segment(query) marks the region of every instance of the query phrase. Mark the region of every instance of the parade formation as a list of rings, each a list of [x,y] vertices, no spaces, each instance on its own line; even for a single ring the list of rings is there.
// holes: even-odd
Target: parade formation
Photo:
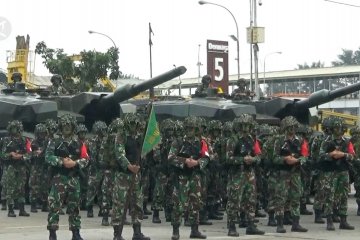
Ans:
[[[102,217],[98,225],[113,226],[114,240],[126,239],[122,232],[124,225],[131,224],[133,228],[133,240],[148,240],[141,230],[142,221],[152,214],[152,224],[162,224],[159,213],[164,212],[166,221],[171,223],[173,229],[171,239],[176,240],[181,238],[179,231],[181,224],[191,227],[190,238],[199,239],[208,238],[199,230],[199,225],[212,225],[211,220],[227,219],[228,236],[238,237],[237,225],[246,228],[246,235],[262,235],[266,233],[256,226],[257,217],[264,217],[264,210],[268,216],[268,226],[274,226],[275,233],[287,233],[286,225],[291,225],[291,232],[308,232],[300,223],[301,215],[313,215],[306,207],[310,200],[310,196],[314,193],[314,223],[324,224],[326,219],[325,231],[336,231],[334,223],[339,222],[339,229],[352,230],[356,229],[347,220],[347,205],[350,182],[355,184],[357,202],[360,206],[360,161],[357,154],[360,150],[360,131],[358,127],[350,129],[351,138],[344,135],[347,130],[344,120],[338,117],[325,118],[322,122],[322,132],[314,132],[311,128],[300,124],[292,115],[282,119],[279,126],[257,123],[251,114],[242,114],[231,121],[224,122],[192,116],[179,120],[167,118],[158,124],[162,141],[143,157],[141,153],[149,110],[143,112],[127,114],[113,120],[108,126],[102,121],[96,121],[89,133],[87,128],[70,115],[63,115],[57,121],[51,120],[36,125],[33,139],[23,137],[23,124],[16,120],[10,121],[7,128],[8,136],[1,139],[2,190],[1,194],[2,210],[8,210],[8,218],[21,217],[30,217],[40,210],[48,213],[47,226],[50,240],[56,240],[61,215],[68,214],[68,224],[73,240],[82,240],[80,210],[87,211],[86,218],[94,218],[93,206],[97,204],[100,209],[98,215]],[[25,185],[29,186],[30,213],[25,211],[26,198]],[[146,206],[151,201],[151,212]]]

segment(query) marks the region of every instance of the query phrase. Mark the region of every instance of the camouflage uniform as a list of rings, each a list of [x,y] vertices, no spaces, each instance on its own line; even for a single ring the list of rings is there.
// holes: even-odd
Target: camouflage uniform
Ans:
[[[355,158],[352,165],[353,170],[354,174],[354,187],[356,192],[355,195],[356,200],[358,207],[357,211],[357,215],[360,216],[360,128],[357,126],[350,130],[351,140],[350,140],[354,146],[355,152]]]
[[[355,154],[353,146],[351,142],[343,137],[344,132],[346,131],[344,120],[338,117],[331,117],[330,122],[330,126],[332,134],[327,137],[321,144],[320,151],[320,159],[319,166],[322,170],[324,175],[324,182],[323,182],[325,197],[324,212],[327,217],[327,230],[335,230],[332,219],[334,203],[338,204],[338,213],[340,217],[340,229],[354,230],[354,227],[349,225],[347,221],[347,201],[349,189],[349,164],[353,159]]]
[[[69,115],[64,115],[59,120],[59,128],[62,132],[62,136],[56,139],[50,141],[45,154],[45,160],[52,168],[53,179],[52,179],[51,188],[48,199],[50,210],[48,216],[48,223],[47,228],[50,232],[50,239],[56,239],[56,231],[59,227],[59,213],[67,196],[67,205],[69,217],[69,228],[73,233],[73,240],[82,240],[79,230],[81,226],[81,218],[79,214],[80,188],[79,176],[82,169],[86,167],[88,163],[88,160],[84,158],[80,158],[80,149],[76,140],[73,134],[75,130],[76,126],[75,118]]]
[[[142,191],[140,183],[141,177],[139,164],[141,156],[141,145],[136,137],[136,133],[139,122],[138,121],[138,117],[134,114],[130,114],[125,117],[124,122],[118,118],[114,120],[109,127],[109,134],[108,138],[112,139],[113,144],[107,144],[107,151],[103,151],[109,156],[106,156],[113,166],[115,170],[113,193],[113,205],[112,222],[114,229],[114,239],[119,240],[123,238],[121,236],[127,209],[129,208],[130,210],[134,233],[132,239],[137,240],[151,240],[141,233],[141,221],[143,218],[142,206],[143,200]],[[124,129],[130,131],[125,134]]]
[[[284,134],[275,141],[272,162],[278,170],[277,183],[274,196],[274,208],[277,221],[277,233],[285,233],[286,231],[283,226],[284,212],[284,207],[288,200],[290,205],[290,213],[293,219],[291,231],[300,232],[304,232],[308,231],[299,224],[300,214],[300,198],[302,194],[301,173],[301,165],[305,163],[307,159],[308,152],[304,153],[301,144],[302,140],[297,136],[295,134],[299,124],[294,117],[285,117],[281,122],[281,129]]]
[[[30,148],[27,149],[28,144],[30,144],[29,140],[22,137],[23,127],[22,123],[16,120],[9,122],[7,129],[10,136],[3,139],[2,152],[1,150],[2,157],[4,161],[5,169],[3,178],[3,182],[6,190],[6,198],[8,206],[8,217],[15,217],[14,208],[15,199],[16,199],[20,209],[19,216],[30,216],[24,209],[25,201],[25,186],[27,179],[28,174],[29,154]]]
[[[229,173],[227,190],[228,194],[228,200],[226,208],[227,214],[228,215],[229,229],[228,236],[239,236],[239,233],[236,231],[235,222],[237,215],[243,209],[248,219],[248,226],[246,230],[246,234],[254,234],[261,235],[265,233],[257,229],[254,222],[256,203],[256,182],[254,169],[254,165],[260,162],[261,149],[255,149],[255,140],[251,135],[254,125],[254,121],[250,114],[243,114],[235,119],[233,123],[234,130],[237,134],[232,138],[228,139],[227,148],[227,164],[230,166]]]
[[[45,124],[37,124],[35,128],[35,139],[32,141],[31,146],[32,151],[31,158],[31,164],[29,184],[30,188],[30,192],[31,212],[37,212],[37,208],[36,206],[39,199],[42,204],[42,210],[44,211],[48,210],[47,207],[48,190],[49,192],[48,184],[49,180],[47,172],[48,172],[48,166],[45,162],[45,151],[48,143],[47,134],[47,129]]]
[[[107,127],[104,121],[96,121],[93,126],[92,130],[95,137],[91,139],[89,143],[90,155],[90,159],[88,169],[89,174],[88,177],[88,188],[87,195],[86,199],[87,199],[86,205],[88,210],[87,215],[89,217],[93,217],[93,206],[96,195],[98,200],[98,204],[100,207],[102,202],[101,191],[101,185],[103,178],[103,172],[100,167],[99,154],[100,148],[106,134]]]
[[[155,184],[152,205],[153,214],[153,218],[152,223],[161,223],[161,220],[159,218],[159,212],[165,205],[165,216],[169,218],[169,208],[166,208],[165,203],[165,197],[166,189],[169,183],[169,167],[168,156],[173,138],[175,128],[174,123],[171,119],[167,119],[162,122],[161,127],[162,142],[154,149],[154,159],[155,163],[154,170],[156,174],[155,177]]]
[[[201,136],[202,132],[201,125],[201,119],[197,117],[187,117],[184,122],[184,126],[186,130],[187,134],[180,143],[173,142],[169,152],[169,162],[176,168],[175,173],[177,176],[177,181],[174,181],[175,183],[173,195],[172,199],[174,204],[172,215],[172,220],[173,232],[172,239],[174,240],[179,239],[179,228],[181,221],[181,216],[185,209],[185,203],[189,203],[189,220],[192,228],[190,238],[206,238],[206,236],[201,234],[198,229],[199,221],[199,211],[203,203],[201,201],[201,172],[207,165],[209,161],[207,144]]]

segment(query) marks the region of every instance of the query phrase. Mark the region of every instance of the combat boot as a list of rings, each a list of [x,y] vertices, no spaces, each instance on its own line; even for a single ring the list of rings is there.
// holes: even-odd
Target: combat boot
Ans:
[[[269,215],[268,224],[266,225],[271,226],[277,226],[277,224],[275,220],[275,215],[274,211],[269,211],[268,214]]]
[[[72,232],[72,240],[83,240],[83,239],[80,234],[80,230],[78,229],[73,229]]]
[[[247,221],[245,212],[241,212],[240,215],[239,224],[239,228],[244,228],[248,227],[248,223]]]
[[[31,210],[29,210],[33,213],[37,213],[38,212],[37,208],[36,204],[37,206],[36,202],[32,202],[31,205]]]
[[[337,209],[333,209],[333,213],[332,218],[333,216],[333,222],[336,223],[340,223],[340,219],[338,214],[338,210]]]
[[[126,240],[123,238],[122,237],[123,226],[121,225],[115,225],[114,227],[113,225],[114,232],[114,236],[113,240]]]
[[[292,225],[293,223],[291,216],[290,211],[285,211],[284,214],[283,224],[286,225]]]
[[[152,212],[151,211],[147,209],[147,203],[144,202],[143,205],[143,214],[146,215],[152,215]]]
[[[49,240],[57,240],[56,230],[49,230]]]
[[[335,231],[335,227],[334,227],[332,215],[328,215],[327,220],[327,225],[326,229],[329,231]]]
[[[133,231],[134,231],[133,235],[132,240],[150,240],[150,238],[143,235],[141,231],[141,225],[140,223],[137,223],[133,224]]]
[[[207,211],[204,209],[203,209],[199,211],[199,225],[212,225],[212,222],[208,221]]]
[[[236,230],[235,222],[231,221],[229,224],[228,236],[234,237],[238,237],[239,235],[239,234]]]
[[[255,213],[255,217],[259,218],[263,218],[267,216],[265,215],[267,214],[260,212],[260,210],[256,210]]]
[[[196,224],[195,224],[191,226],[191,229],[190,238],[201,239],[205,239],[207,238],[205,234],[204,236],[198,229],[198,225]]]
[[[160,224],[161,222],[160,218],[159,217],[159,210],[154,210],[153,213],[153,217],[152,222],[155,223]]]
[[[16,215],[14,211],[14,205],[10,204],[8,206],[8,217],[16,217]]]
[[[2,204],[1,210],[5,210],[3,211],[7,210],[7,203],[6,199],[2,199],[4,200],[1,200],[1,204]]]
[[[360,200],[358,200],[356,201],[358,206],[357,211],[357,216],[360,216]]]
[[[19,203],[19,207],[20,211],[19,212],[19,216],[29,217],[31,215],[25,211],[25,208],[24,203]]]
[[[264,235],[265,233],[265,232],[258,229],[257,228],[257,227],[252,220],[249,220],[248,225],[248,227],[246,229],[246,234],[249,235]]]
[[[305,203],[301,203],[300,206],[300,214],[303,215],[313,215],[313,212],[308,210]]]
[[[179,225],[177,224],[175,225],[173,225],[173,231],[172,235],[171,240],[179,240],[180,238],[179,229]]]
[[[104,226],[108,226],[110,225],[108,219],[109,215],[109,211],[108,209],[104,209],[103,214],[102,221],[101,225]]]
[[[300,217],[298,216],[294,216],[293,218],[293,222],[291,230],[293,232],[306,232],[309,230],[307,229],[302,227],[299,223]]]
[[[42,204],[41,211],[44,212],[49,212],[48,202],[47,201],[43,201]]]
[[[341,217],[340,215],[340,222],[339,229],[350,230],[354,230],[355,228],[355,227],[350,225],[347,221],[347,216],[342,215]]]
[[[277,227],[276,232],[279,233],[286,233],[286,229],[284,227],[283,221],[284,217],[280,215],[278,215],[277,217],[276,215]]]
[[[92,206],[88,206],[87,211],[87,217],[89,218],[93,218],[94,214],[93,216],[93,206],[91,205]]]
[[[102,217],[103,216],[102,207],[100,206],[99,208],[98,217]]]
[[[326,222],[322,219],[322,210],[315,209],[314,212],[315,210],[315,218],[314,222],[317,223],[322,224]]]

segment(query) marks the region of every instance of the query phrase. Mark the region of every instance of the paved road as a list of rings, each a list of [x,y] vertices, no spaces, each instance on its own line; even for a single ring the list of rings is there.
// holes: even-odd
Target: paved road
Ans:
[[[333,232],[325,231],[325,224],[313,224],[314,216],[301,216],[301,223],[304,227],[309,228],[309,233],[292,233],[289,226],[285,226],[288,232],[284,234],[279,234],[275,233],[275,228],[266,226],[267,218],[260,219],[258,224],[259,228],[266,231],[265,236],[249,236],[245,235],[245,229],[238,229],[241,237],[237,238],[227,237],[226,221],[213,221],[215,225],[209,226],[200,226],[200,230],[207,234],[208,239],[278,239],[284,240],[293,239],[313,239],[334,240],[343,239],[350,240],[354,239],[358,240],[360,233],[360,216],[356,216],[357,205],[353,196],[349,198],[349,222],[357,228],[353,231],[341,230],[338,229],[338,224],[335,225],[337,229]],[[20,239],[33,240],[48,239],[48,232],[46,228],[47,213],[34,213],[28,218],[24,217],[8,218],[6,211],[0,211],[0,240],[16,240]],[[81,231],[82,237],[86,240],[113,240],[113,234],[112,227],[104,227],[100,225],[101,218],[97,217],[93,218],[86,218],[86,211],[81,211],[83,228]],[[145,234],[153,240],[167,240],[171,238],[172,229],[170,223],[152,224],[150,220],[144,220],[142,229]],[[67,229],[67,216],[60,216],[60,230],[57,232],[59,240],[71,239],[71,233]],[[189,239],[190,228],[181,226],[180,231],[181,239]],[[131,226],[125,226],[123,236],[126,239],[131,239],[132,235],[132,230]],[[97,208],[93,213],[97,213]],[[163,217],[162,211],[160,216]],[[26,207],[29,211],[29,206]]]

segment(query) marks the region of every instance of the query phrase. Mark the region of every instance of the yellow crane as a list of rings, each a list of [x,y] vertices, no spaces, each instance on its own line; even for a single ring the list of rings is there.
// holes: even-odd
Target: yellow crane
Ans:
[[[14,72],[18,72],[22,74],[22,80],[25,84],[27,88],[38,88],[38,86],[31,81],[32,73],[32,63],[31,59],[34,53],[29,50],[30,38],[28,34],[26,37],[26,40],[24,36],[16,36],[16,50],[8,50],[6,59],[8,64],[7,69],[7,82],[11,84],[12,82],[11,77]]]

